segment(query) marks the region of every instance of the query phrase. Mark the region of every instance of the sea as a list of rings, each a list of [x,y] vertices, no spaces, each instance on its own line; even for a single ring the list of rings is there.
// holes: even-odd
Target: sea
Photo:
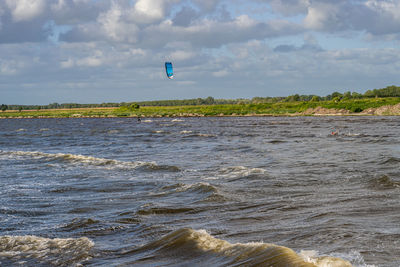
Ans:
[[[70,118],[0,119],[0,266],[269,266],[310,266],[326,267],[349,266],[364,267],[369,266],[400,267],[400,117],[372,116],[325,116],[321,117],[222,117],[144,118],[140,121],[135,118]]]

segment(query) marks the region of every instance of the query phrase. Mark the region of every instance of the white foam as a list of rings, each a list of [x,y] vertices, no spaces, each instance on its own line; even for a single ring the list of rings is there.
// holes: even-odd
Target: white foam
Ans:
[[[67,265],[71,266],[90,259],[89,251],[93,248],[94,244],[92,241],[85,237],[77,238],[58,238],[52,239],[29,235],[25,236],[0,236],[0,256],[3,257],[11,258],[11,260],[26,260],[30,258],[34,258],[44,263],[48,263],[52,265]]]
[[[154,162],[143,162],[139,161],[133,162],[128,162],[116,160],[112,159],[100,158],[89,156],[75,154],[55,153],[47,153],[36,151],[0,151],[0,155],[17,158],[21,158],[28,157],[35,159],[39,159],[62,160],[75,164],[84,164],[96,166],[100,166],[114,168],[137,168],[143,166],[148,166],[150,167],[158,165]]]
[[[225,177],[229,177],[233,178],[236,177],[247,176],[253,174],[262,174],[266,173],[266,170],[262,168],[251,168],[243,166],[232,166],[234,167],[229,167],[220,169],[219,174],[221,176]]]
[[[324,255],[319,255],[318,251],[312,250],[303,250],[298,254],[306,261],[314,264],[318,267],[343,267],[351,266],[358,267],[375,267],[375,265],[370,265],[366,264],[362,256],[359,252],[353,251],[349,253],[345,253],[335,254],[323,256]],[[349,265],[351,261],[352,265]]]
[[[197,136],[204,137],[216,137],[216,135],[210,134],[206,134],[201,133],[197,134]]]

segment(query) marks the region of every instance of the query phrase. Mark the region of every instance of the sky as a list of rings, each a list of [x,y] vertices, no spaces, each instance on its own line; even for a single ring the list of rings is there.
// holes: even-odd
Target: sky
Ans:
[[[214,97],[229,99],[306,94],[325,96],[335,91],[342,92],[350,91],[363,93],[367,90],[400,84],[400,0],[0,0],[0,102],[6,104],[95,103]],[[174,80],[166,79],[164,61],[171,61],[174,66]]]

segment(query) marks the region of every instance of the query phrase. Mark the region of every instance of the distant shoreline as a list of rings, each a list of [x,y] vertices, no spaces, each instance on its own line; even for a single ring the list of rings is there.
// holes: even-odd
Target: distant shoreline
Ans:
[[[400,114],[363,114],[357,113],[339,114],[335,113],[329,114],[291,114],[250,114],[240,115],[236,114],[230,115],[205,115],[201,114],[181,115],[172,115],[160,116],[156,115],[150,116],[139,116],[135,115],[129,116],[120,116],[110,115],[108,116],[104,115],[82,116],[28,116],[14,116],[6,117],[0,116],[0,120],[3,119],[66,119],[89,118],[209,118],[216,117],[214,118],[231,117],[356,117],[377,116],[375,117],[384,116],[400,116]]]
[[[287,117],[302,116],[400,116],[400,98],[394,98],[392,99],[376,99],[344,101],[338,102],[329,101],[321,102],[285,102],[275,103],[241,104],[205,105],[179,106],[146,106],[134,108],[129,107],[109,108],[82,108],[60,109],[26,110],[19,111],[13,110],[8,110],[4,112],[0,112],[0,118],[94,118],[119,118],[128,117],[133,118],[144,117],[149,118],[174,117],[242,117],[259,116],[279,117],[283,116]]]

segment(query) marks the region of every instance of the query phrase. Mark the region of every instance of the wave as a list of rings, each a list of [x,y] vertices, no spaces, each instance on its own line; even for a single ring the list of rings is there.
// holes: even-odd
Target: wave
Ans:
[[[243,166],[234,166],[232,167],[228,167],[220,169],[218,173],[218,177],[227,178],[239,178],[246,177],[254,175],[261,175],[266,173],[266,170],[262,168],[251,168]]]
[[[390,157],[388,158],[387,158],[381,162],[379,163],[382,165],[396,165],[400,163],[400,158],[394,157]]]
[[[159,192],[151,193],[152,197],[159,197],[174,196],[179,199],[187,199],[185,203],[214,202],[222,202],[226,201],[226,197],[223,196],[216,187],[208,183],[202,182],[193,184],[189,184],[179,183],[165,186],[161,188]]]
[[[285,143],[288,141],[283,140],[275,139],[270,141],[267,143],[276,144]]]
[[[379,176],[381,177],[371,179],[369,183],[370,187],[370,188],[379,190],[392,189],[400,188],[400,182],[392,180],[389,176],[385,175]]]
[[[76,164],[83,164],[91,166],[99,166],[111,168],[133,169],[137,169],[155,171],[169,171],[176,172],[180,171],[180,168],[176,166],[164,165],[159,165],[154,162],[145,162],[137,161],[133,162],[102,158],[74,154],[54,153],[47,153],[36,151],[0,151],[0,156],[6,156],[14,158],[23,158],[28,157],[34,159],[46,161],[57,161],[65,163]]]
[[[13,263],[16,263],[22,261],[31,261],[31,263],[26,265],[32,266],[36,265],[35,262],[39,262],[43,264],[48,264],[56,266],[73,266],[79,265],[83,262],[91,259],[90,250],[94,247],[94,243],[86,237],[76,238],[58,238],[52,239],[28,235],[26,236],[0,236],[0,258],[5,258],[9,260]]]
[[[138,249],[127,252],[125,254],[139,254],[144,258],[138,259],[142,265],[151,264],[151,260],[162,258],[166,261],[170,260],[173,265],[179,263],[180,266],[190,266],[188,265],[201,266],[270,266],[279,267],[283,266],[312,267],[323,267],[327,266],[338,267],[347,267],[352,266],[348,261],[338,258],[326,256],[319,257],[314,255],[299,254],[287,247],[264,243],[237,243],[233,244],[223,240],[213,237],[204,230],[197,231],[189,228],[184,228],[175,231],[165,236]]]
[[[184,208],[166,207],[150,207],[152,208],[143,209],[139,209],[137,212],[138,215],[167,215],[185,213],[196,213],[196,210],[192,208]]]
[[[196,133],[194,134],[190,134],[184,137],[187,137],[185,138],[196,137],[216,137],[216,135],[210,134],[200,133]],[[191,133],[191,131],[190,131],[186,133]]]
[[[75,218],[69,223],[63,226],[62,228],[69,231],[78,229],[93,225],[99,223],[99,222],[100,221],[89,218]]]
[[[207,202],[225,202],[227,199],[216,187],[208,183],[203,182],[199,182],[199,183],[192,184],[186,185],[187,184],[182,184],[178,189],[177,187],[176,192],[183,192],[187,193],[191,196],[192,200],[196,194],[202,197],[200,201]]]
[[[185,185],[187,184],[182,184],[175,190],[178,192],[189,192],[196,193],[194,192],[203,193],[217,193],[217,188],[209,184],[210,183],[198,182],[200,183]]]

